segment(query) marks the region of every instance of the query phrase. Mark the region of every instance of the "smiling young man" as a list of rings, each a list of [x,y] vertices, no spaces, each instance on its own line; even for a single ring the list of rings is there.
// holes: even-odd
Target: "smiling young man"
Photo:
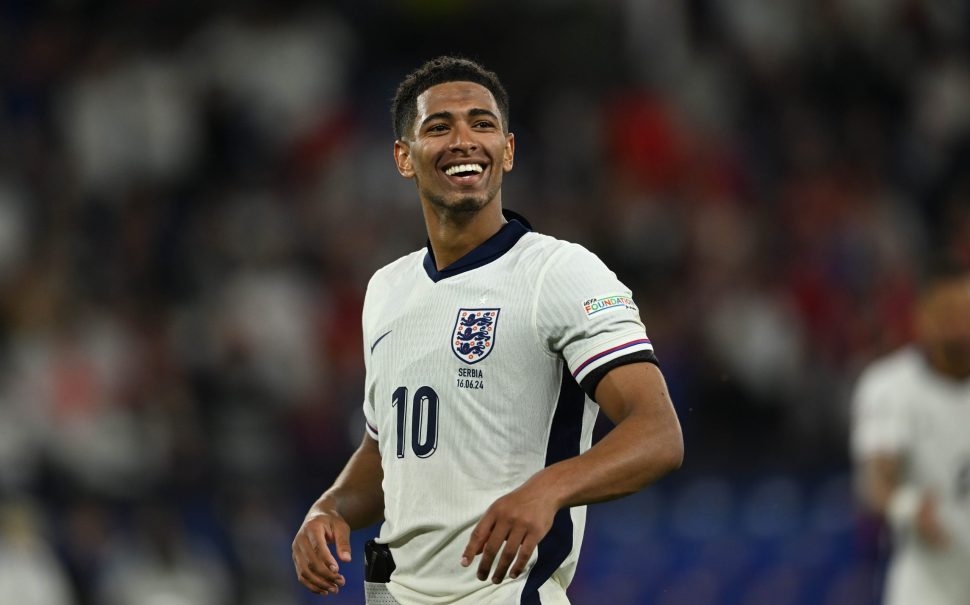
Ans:
[[[509,127],[509,100],[495,74],[466,59],[443,57],[428,62],[403,80],[394,99],[394,159],[401,176],[415,181],[428,232],[428,246],[381,268],[369,282],[363,313],[366,377],[364,409],[366,425],[362,443],[332,486],[313,504],[293,543],[293,557],[299,581],[318,594],[337,593],[344,582],[337,561],[350,562],[349,531],[383,520],[380,536],[365,552],[368,604],[566,604],[566,589],[575,571],[585,520],[585,505],[631,494],[680,465],[683,454],[682,432],[631,293],[596,256],[579,246],[533,232],[524,218],[502,210],[501,187],[504,174],[512,169],[515,147]],[[592,448],[592,427],[600,408],[617,426]]]

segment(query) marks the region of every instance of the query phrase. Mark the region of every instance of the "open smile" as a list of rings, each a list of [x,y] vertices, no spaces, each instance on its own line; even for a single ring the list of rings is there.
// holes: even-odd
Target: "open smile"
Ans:
[[[487,164],[480,162],[474,162],[470,161],[458,164],[452,164],[443,168],[442,172],[449,181],[460,186],[467,186],[476,184],[482,180],[488,168]]]

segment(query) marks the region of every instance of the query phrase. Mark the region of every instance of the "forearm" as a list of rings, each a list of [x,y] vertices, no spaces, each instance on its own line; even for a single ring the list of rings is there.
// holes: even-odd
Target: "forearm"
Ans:
[[[631,363],[611,370],[599,381],[595,395],[601,409],[617,425],[608,435],[585,453],[546,467],[534,475],[521,486],[494,501],[473,529],[461,561],[467,567],[476,556],[483,555],[476,575],[485,581],[501,548],[493,580],[500,583],[509,570],[513,579],[522,573],[539,542],[549,531],[558,512],[563,508],[614,499],[634,492],[679,466],[683,456],[683,442],[679,422],[669,398],[663,378],[657,367],[647,363]]]
[[[560,508],[589,504],[615,499],[634,493],[680,466],[683,456],[683,442],[679,424],[675,423],[658,431],[653,419],[645,415],[633,414],[622,421],[598,443],[585,453],[550,466],[537,473],[529,482],[554,495]]]
[[[365,435],[361,445],[347,463],[335,482],[310,508],[292,543],[293,560],[298,579],[309,589],[319,594],[336,594],[347,581],[340,571],[340,562],[350,563],[351,559],[350,530],[370,525],[381,519],[383,508],[381,457],[376,441]]]
[[[384,512],[384,499],[382,487],[383,474],[380,455],[375,440],[365,436],[361,445],[349,460],[341,473],[330,488],[326,490],[310,508],[308,515],[320,513],[336,512],[345,520],[352,529],[367,527],[382,520]]]
[[[894,456],[886,455],[874,455],[861,462],[860,475],[861,479],[858,486],[860,499],[866,508],[873,513],[882,516],[886,516],[893,496],[900,488],[899,469],[899,462]]]
[[[617,425],[602,440],[582,455],[552,465],[537,473],[529,482],[553,495],[560,508],[610,500],[633,493],[681,465],[684,449],[681,429],[662,375],[654,364],[636,363],[615,368],[602,378],[596,389],[596,398],[602,410]]]
[[[871,456],[862,462],[861,475],[861,498],[867,509],[883,518],[893,529],[902,530],[915,526],[921,537],[929,543],[935,545],[945,544],[947,538],[938,518],[934,494],[902,480],[900,457],[889,454],[880,454]]]

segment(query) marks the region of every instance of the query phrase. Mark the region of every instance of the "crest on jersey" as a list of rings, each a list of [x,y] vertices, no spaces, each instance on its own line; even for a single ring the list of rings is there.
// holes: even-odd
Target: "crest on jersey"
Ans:
[[[452,349],[456,356],[466,363],[473,364],[487,357],[494,347],[496,327],[500,309],[496,308],[483,308],[471,309],[461,308],[458,312],[451,340]]]

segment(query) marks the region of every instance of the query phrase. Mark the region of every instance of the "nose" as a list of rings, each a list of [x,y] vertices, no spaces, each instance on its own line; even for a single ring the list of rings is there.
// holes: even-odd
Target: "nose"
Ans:
[[[476,141],[470,128],[466,125],[459,123],[452,129],[452,137],[448,149],[454,152],[468,153],[477,150],[478,146]]]

